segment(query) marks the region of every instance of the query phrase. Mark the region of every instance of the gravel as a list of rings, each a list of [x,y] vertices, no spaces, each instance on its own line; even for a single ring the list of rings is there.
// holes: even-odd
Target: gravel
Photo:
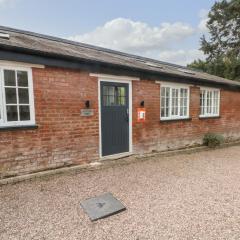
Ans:
[[[75,175],[62,175],[49,178],[0,187],[0,240],[21,239],[25,240],[32,239],[71,239],[96,240],[100,239],[123,240],[168,239],[185,240],[202,239],[206,240],[217,239],[240,239],[240,145],[228,148],[190,154],[167,157],[155,157],[147,161],[100,170],[82,173]],[[91,222],[80,206],[80,201],[101,194],[105,192],[111,192],[116,197],[127,207],[127,211],[118,214],[102,220]]]

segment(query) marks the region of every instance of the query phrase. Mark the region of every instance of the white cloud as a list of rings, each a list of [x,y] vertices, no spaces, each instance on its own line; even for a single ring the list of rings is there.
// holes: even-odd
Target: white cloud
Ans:
[[[185,39],[190,36],[194,33],[194,29],[189,25],[178,22],[172,24],[168,23],[163,23],[158,27],[152,27],[145,23],[141,22],[135,22],[131,20],[122,18],[118,18],[108,22],[104,25],[95,29],[94,31],[81,35],[77,35],[69,38],[72,40],[88,43],[104,47],[135,53],[143,52],[157,49],[159,50],[164,49],[170,46],[174,43]]]
[[[86,43],[135,54],[157,59],[182,65],[186,65],[194,60],[199,58],[203,59],[203,55],[199,50],[190,48],[186,49],[178,49],[178,47],[191,37],[195,36],[204,30],[204,23],[199,22],[199,26],[195,27],[195,28],[188,24],[180,22],[170,23],[163,23],[158,26],[151,26],[146,23],[123,18],[118,18],[110,21],[90,32],[83,34],[70,37],[68,38],[72,40]],[[200,20],[203,21],[207,15],[203,9],[200,14]]]
[[[209,20],[208,15],[209,10],[203,9],[199,12],[200,21],[198,25],[198,28],[201,33],[208,33],[207,22]]]
[[[10,7],[14,6],[16,0],[0,0],[0,8],[6,7]]]
[[[197,59],[204,59],[204,55],[203,54],[200,50],[195,49],[185,50],[181,49],[179,50],[169,50],[160,52],[160,53],[157,58],[163,61],[174,63],[185,66],[186,65],[192,62]]]

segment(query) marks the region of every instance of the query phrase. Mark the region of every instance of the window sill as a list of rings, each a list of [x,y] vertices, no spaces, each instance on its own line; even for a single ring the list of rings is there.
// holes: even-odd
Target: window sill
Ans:
[[[199,119],[217,119],[221,118],[221,116],[199,116]]]
[[[24,126],[0,126],[0,131],[7,131],[22,130],[30,130],[37,129],[38,127],[38,125],[26,125]]]
[[[169,122],[182,121],[190,121],[193,119],[191,118],[178,118],[174,119],[160,119],[160,122]]]

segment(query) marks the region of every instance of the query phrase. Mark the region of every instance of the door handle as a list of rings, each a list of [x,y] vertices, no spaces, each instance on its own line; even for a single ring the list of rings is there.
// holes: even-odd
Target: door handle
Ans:
[[[129,121],[129,110],[127,108],[126,113],[126,117],[125,118],[128,123]]]

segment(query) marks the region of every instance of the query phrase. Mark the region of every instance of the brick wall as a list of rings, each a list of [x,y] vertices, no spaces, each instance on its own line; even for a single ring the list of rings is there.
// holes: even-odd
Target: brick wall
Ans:
[[[99,156],[99,133],[98,110],[98,85],[97,78],[89,76],[87,72],[76,71],[64,69],[47,67],[44,69],[33,69],[33,77],[36,119],[38,129],[30,130],[22,130],[0,131],[0,177],[22,174],[37,171],[69,165],[78,164],[97,160]],[[199,87],[191,87],[190,112],[192,120],[184,121],[160,122],[160,84],[156,84],[154,81],[140,80],[142,81],[133,81],[133,151],[140,153],[183,147],[200,143],[204,134],[209,131],[223,133],[226,137],[236,138],[240,138],[240,93],[221,90],[221,118],[215,119],[199,119]],[[137,108],[142,100],[145,100],[146,114],[146,123],[137,123]],[[90,100],[92,109],[94,109],[94,116],[88,117],[81,117],[80,110],[85,107],[85,100]]]
[[[160,85],[147,80],[138,82],[138,81],[133,82],[133,93],[134,99],[133,101],[135,112],[137,107],[139,107],[140,101],[144,100],[146,109],[146,123],[137,123],[136,115],[133,120],[133,136],[134,150],[140,153],[180,148],[202,144],[202,139],[205,133],[210,132],[216,132],[224,135],[228,141],[235,140],[240,138],[240,92],[234,92],[221,89],[220,112],[221,118],[213,118],[199,119],[200,109],[200,88],[194,86],[190,87],[190,120],[160,121]]]
[[[90,78],[88,73],[61,69],[48,68],[44,69],[33,69],[33,79],[36,117],[36,122],[39,128],[35,130],[17,130],[0,132],[0,167],[1,175],[13,175],[17,173],[24,173],[59,167],[66,165],[77,164],[96,160],[98,157],[98,133],[99,129],[98,125],[97,80]],[[90,117],[80,117],[80,109],[85,108],[85,100],[90,100],[91,106],[94,110],[94,116]]]

